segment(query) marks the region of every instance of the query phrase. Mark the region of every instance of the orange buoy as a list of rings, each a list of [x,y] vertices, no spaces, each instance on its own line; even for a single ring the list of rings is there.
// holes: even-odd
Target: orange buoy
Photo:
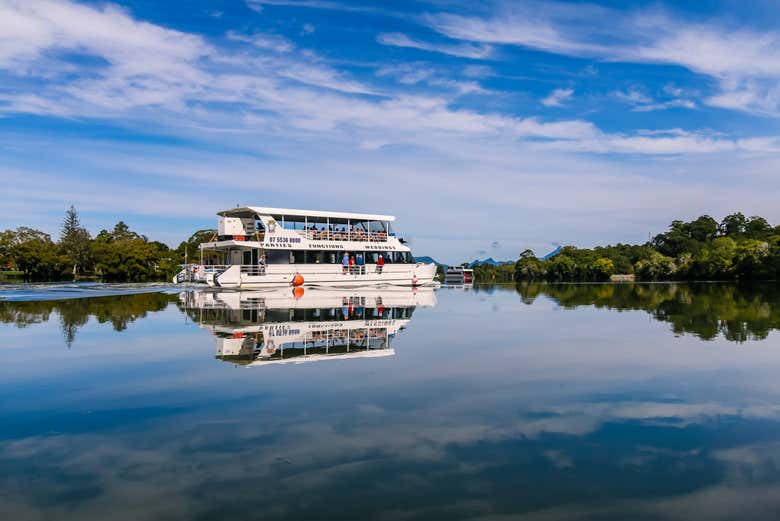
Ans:
[[[304,293],[304,288],[299,286],[293,288],[293,295],[295,299],[299,299],[303,297]]]
[[[296,273],[293,278],[291,282],[292,285],[296,287],[302,286],[304,284],[304,280],[303,276],[299,273]]]

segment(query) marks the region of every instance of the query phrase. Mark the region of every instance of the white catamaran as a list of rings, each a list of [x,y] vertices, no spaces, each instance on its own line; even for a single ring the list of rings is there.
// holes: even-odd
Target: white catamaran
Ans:
[[[435,284],[436,265],[416,262],[409,248],[391,229],[394,216],[338,212],[314,211],[257,207],[239,207],[218,213],[218,232],[212,241],[200,244],[202,259],[205,252],[212,258],[216,252],[219,264],[201,266],[199,275],[210,285],[226,288],[259,288],[277,286],[321,285],[326,286],[397,285],[421,286]]]

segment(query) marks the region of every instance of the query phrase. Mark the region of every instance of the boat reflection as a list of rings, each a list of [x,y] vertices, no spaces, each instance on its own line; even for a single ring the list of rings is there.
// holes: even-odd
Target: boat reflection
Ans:
[[[394,337],[409,324],[415,308],[436,306],[436,297],[433,288],[379,288],[327,289],[299,287],[248,291],[221,291],[205,290],[180,293],[180,303],[189,316],[202,327],[211,331],[216,338],[216,358],[236,364],[253,366],[273,364],[299,363],[326,360],[392,356],[396,353],[390,345]]]

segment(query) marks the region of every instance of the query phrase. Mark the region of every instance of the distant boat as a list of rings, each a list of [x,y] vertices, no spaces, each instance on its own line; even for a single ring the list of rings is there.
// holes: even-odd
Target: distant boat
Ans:
[[[474,271],[473,269],[460,266],[452,266],[446,268],[445,274],[444,283],[448,285],[469,285],[474,283]]]

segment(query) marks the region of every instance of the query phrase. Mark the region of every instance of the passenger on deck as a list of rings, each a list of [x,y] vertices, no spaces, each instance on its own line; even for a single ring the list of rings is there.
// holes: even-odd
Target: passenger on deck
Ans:
[[[365,272],[365,268],[364,259],[362,253],[357,253],[356,258],[357,269],[359,274],[364,274]]]
[[[378,257],[377,264],[377,273],[380,274],[382,273],[383,267],[385,263],[385,261],[384,256],[380,253]]]
[[[348,270],[350,263],[350,258],[348,252],[344,252],[342,259],[343,274],[346,274]]]
[[[355,273],[355,260],[354,256],[350,256],[349,259],[349,272],[351,273]]]

